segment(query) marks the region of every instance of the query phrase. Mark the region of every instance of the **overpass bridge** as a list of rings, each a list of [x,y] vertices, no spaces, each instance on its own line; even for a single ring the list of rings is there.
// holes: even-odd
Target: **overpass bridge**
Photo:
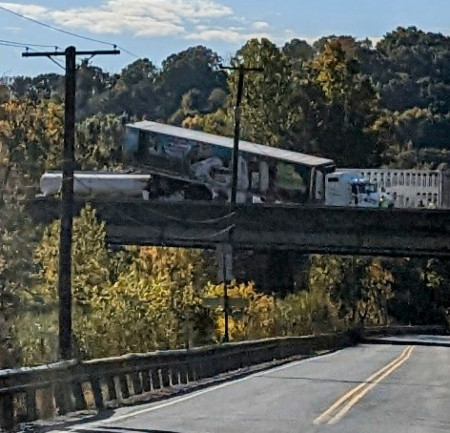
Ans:
[[[235,205],[210,202],[166,202],[135,200],[115,200],[100,199],[86,200],[76,199],[74,205],[76,214],[88,201],[96,210],[100,219],[106,222],[107,242],[113,245],[163,246],[214,249],[220,244],[231,243],[236,250],[268,251],[288,251],[303,254],[315,253],[326,254],[386,256],[395,257],[432,257],[443,258],[450,257],[450,210],[336,208],[320,206],[304,206],[239,204]],[[36,198],[27,202],[26,208],[36,223],[48,223],[59,217],[60,207],[59,198]]]

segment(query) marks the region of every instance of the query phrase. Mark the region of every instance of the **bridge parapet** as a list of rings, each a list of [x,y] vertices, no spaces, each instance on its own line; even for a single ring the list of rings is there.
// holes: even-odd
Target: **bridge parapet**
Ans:
[[[255,365],[267,367],[321,350],[330,350],[348,346],[357,342],[350,333],[313,336],[276,338],[270,339],[235,343],[184,350],[164,351],[145,354],[130,354],[125,356],[80,362],[73,360],[39,367],[0,371],[0,427],[9,430],[20,421],[33,421],[42,417],[44,412],[55,414],[57,406],[60,415],[74,411],[87,409],[90,402],[86,399],[87,389],[93,397],[93,408],[100,410],[155,399],[163,393],[171,394],[193,390],[211,383],[209,379],[225,373],[236,372],[231,376],[218,378],[223,381],[249,372],[248,368]]]

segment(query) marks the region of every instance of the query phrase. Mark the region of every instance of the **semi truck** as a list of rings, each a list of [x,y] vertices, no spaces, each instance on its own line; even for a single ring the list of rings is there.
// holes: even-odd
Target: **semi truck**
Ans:
[[[202,200],[231,201],[233,139],[226,137],[149,121],[143,121],[127,125],[123,153],[126,169],[122,172],[76,172],[74,179],[74,194],[83,196],[104,195],[120,195],[124,197],[140,197],[146,200]],[[333,160],[276,148],[246,141],[239,141],[237,175],[237,203],[275,203],[298,204],[311,203],[338,206],[379,207],[380,193],[377,186],[356,173],[338,172]],[[56,194],[61,190],[62,172],[47,172],[41,177],[41,193],[46,196]]]
[[[140,173],[151,174],[152,177],[147,188],[149,199],[176,196],[191,199],[205,199],[229,201],[231,197],[233,139],[203,132],[149,121],[143,121],[127,125],[123,153],[125,163]],[[339,182],[326,182],[327,176],[336,172],[336,166],[333,160],[241,140],[239,144],[238,163],[237,201],[243,203],[312,203],[339,206],[355,205],[355,194],[357,206],[378,206],[380,197],[376,185],[355,174],[346,177],[339,173]],[[343,189],[340,193],[336,194],[337,189]]]

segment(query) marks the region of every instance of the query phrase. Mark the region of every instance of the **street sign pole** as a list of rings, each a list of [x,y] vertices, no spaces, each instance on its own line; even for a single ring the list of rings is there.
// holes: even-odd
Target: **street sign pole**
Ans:
[[[217,246],[217,261],[219,265],[218,281],[223,283],[224,287],[224,296],[223,300],[224,314],[224,329],[223,342],[229,342],[229,315],[230,309],[228,291],[228,287],[231,282],[233,278],[232,274],[233,270],[233,265],[232,260],[233,256],[232,247],[230,243],[222,244]]]

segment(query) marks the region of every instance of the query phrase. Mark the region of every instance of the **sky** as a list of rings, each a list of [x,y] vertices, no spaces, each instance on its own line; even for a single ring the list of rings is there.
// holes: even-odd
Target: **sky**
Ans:
[[[138,58],[147,57],[159,66],[166,57],[194,45],[204,45],[218,52],[226,61],[251,37],[266,37],[278,45],[282,45],[293,38],[305,39],[311,43],[322,36],[333,34],[354,36],[358,39],[370,38],[375,41],[399,27],[415,26],[425,31],[450,34],[450,0],[220,0],[37,0],[4,2],[0,1],[0,42],[9,41],[30,45],[30,49],[52,51],[56,45],[62,50],[71,44],[80,50],[112,49],[112,43],[124,49],[119,56],[98,56],[91,62],[109,72],[117,72]],[[46,58],[22,58],[23,48],[0,46],[0,76],[25,75],[34,75],[51,72],[62,73],[62,69]],[[60,29],[111,44],[90,41],[56,31],[10,13],[6,9]],[[31,47],[31,44],[41,44],[49,47]]]

